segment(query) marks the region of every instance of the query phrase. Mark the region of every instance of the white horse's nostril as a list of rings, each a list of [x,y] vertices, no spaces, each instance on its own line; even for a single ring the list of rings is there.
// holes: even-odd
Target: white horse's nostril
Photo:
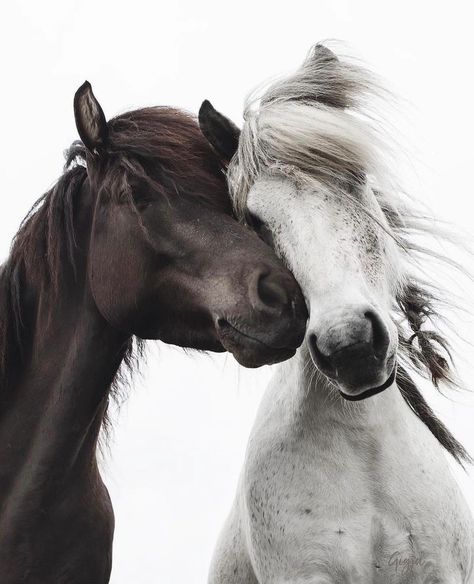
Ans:
[[[390,341],[389,333],[387,328],[379,314],[373,310],[369,310],[364,313],[364,316],[372,323],[372,343],[375,355],[379,359],[384,359],[386,355]]]
[[[331,363],[330,358],[323,354],[318,347],[317,337],[315,333],[311,333],[308,338],[308,343],[310,354],[314,364],[322,371],[328,374],[332,371],[332,367]]]

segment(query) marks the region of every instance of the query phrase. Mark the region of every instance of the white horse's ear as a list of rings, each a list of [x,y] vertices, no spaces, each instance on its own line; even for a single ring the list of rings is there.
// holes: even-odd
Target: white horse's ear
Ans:
[[[227,165],[237,150],[240,133],[240,129],[229,119],[215,109],[209,101],[205,100],[202,104],[199,111],[199,124],[203,134],[216,152]]]
[[[74,97],[74,112],[77,130],[82,141],[87,148],[91,153],[98,154],[105,145],[107,138],[107,122],[103,111],[99,103],[92,92],[92,88],[89,82],[85,81],[77,91]]]
[[[333,63],[333,64],[339,62],[339,60],[335,53],[325,46],[321,44],[316,44],[313,49],[312,53],[312,57],[316,59],[320,62]]]
[[[343,76],[340,69],[341,63],[335,53],[325,46],[321,44],[317,44],[313,48],[303,67],[316,81],[317,90],[314,97],[315,101],[319,102],[331,107],[342,109],[347,108],[347,90]]]

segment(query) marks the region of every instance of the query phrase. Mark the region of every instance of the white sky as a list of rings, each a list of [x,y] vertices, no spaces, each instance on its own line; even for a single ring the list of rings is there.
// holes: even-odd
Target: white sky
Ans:
[[[239,123],[245,93],[268,77],[297,67],[312,44],[326,38],[342,39],[412,105],[406,125],[395,119],[417,151],[415,165],[426,202],[443,217],[472,232],[474,150],[471,143],[474,135],[471,2],[443,3],[400,0],[396,2],[334,0],[273,2],[160,2],[17,0],[2,6],[0,48],[2,59],[2,134],[0,140],[2,191],[0,222],[0,258],[5,259],[12,236],[32,202],[49,187],[61,172],[63,150],[76,138],[71,101],[76,88],[88,78],[108,117],[134,107],[155,104],[180,106],[196,112],[205,97]],[[215,539],[231,503],[250,427],[270,370],[251,372],[239,369],[231,357],[187,356],[180,350],[159,345],[152,350],[141,382],[137,382],[120,414],[113,446],[104,469],[117,514],[113,584],[165,582],[172,584],[204,582]],[[455,403],[433,397],[431,404],[474,454],[474,398],[457,394]],[[473,347],[465,347],[462,372],[468,383],[474,372]],[[457,471],[463,488],[474,509],[474,479]],[[473,341],[472,325],[463,323],[460,331]]]

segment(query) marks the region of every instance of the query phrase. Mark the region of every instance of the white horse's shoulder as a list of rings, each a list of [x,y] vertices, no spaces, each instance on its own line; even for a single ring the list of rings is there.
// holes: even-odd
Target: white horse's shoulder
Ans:
[[[244,527],[248,551],[264,581],[274,581],[298,572],[305,578],[319,577],[333,583],[334,574],[347,574],[351,582],[365,582],[379,574],[395,584],[410,574],[415,582],[424,582],[426,578],[437,578],[441,581],[468,582],[473,569],[474,530],[472,518],[445,458],[434,438],[397,396],[382,395],[376,399],[375,411],[393,413],[385,419],[386,430],[382,432],[377,417],[371,421],[372,426],[359,428],[355,417],[346,425],[340,425],[337,419],[315,416],[313,425],[301,419],[301,408],[294,408],[294,392],[298,393],[287,374],[277,373],[264,399],[250,438],[243,474],[239,487],[241,522]]]

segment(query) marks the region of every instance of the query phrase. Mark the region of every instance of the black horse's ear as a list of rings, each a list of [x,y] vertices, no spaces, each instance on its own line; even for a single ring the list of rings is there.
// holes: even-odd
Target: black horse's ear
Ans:
[[[103,111],[99,103],[92,92],[92,88],[89,82],[85,81],[77,91],[74,97],[74,112],[77,130],[82,141],[91,153],[100,153],[101,149],[105,146],[107,138],[107,122]]]
[[[215,109],[209,101],[205,100],[202,104],[199,111],[199,124],[203,134],[220,157],[228,164],[237,150],[240,133],[240,129],[229,119]]]

